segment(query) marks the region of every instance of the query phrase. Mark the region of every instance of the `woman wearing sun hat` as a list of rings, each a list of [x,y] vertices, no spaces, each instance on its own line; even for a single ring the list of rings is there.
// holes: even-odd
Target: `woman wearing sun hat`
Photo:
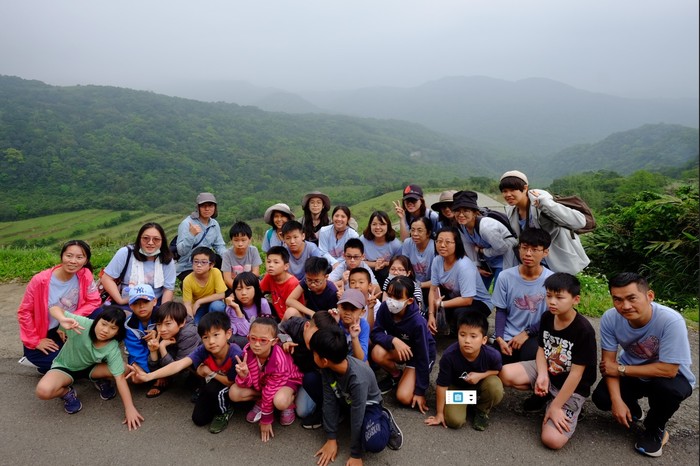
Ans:
[[[192,271],[191,254],[192,250],[197,247],[208,247],[212,249],[220,256],[226,251],[226,244],[222,236],[220,226],[216,219],[218,212],[218,205],[215,197],[212,193],[204,192],[198,195],[196,199],[196,209],[179,224],[177,239],[177,251],[180,256],[176,265],[176,273],[181,282]],[[220,259],[217,267],[220,267]]]
[[[317,233],[322,227],[330,224],[330,219],[328,214],[331,206],[330,198],[325,194],[318,191],[313,191],[304,196],[301,203],[304,214],[301,222],[306,240],[318,244],[318,238]]]
[[[444,226],[456,226],[456,221],[454,218],[454,214],[451,209],[453,202],[453,197],[457,190],[448,190],[441,192],[438,202],[431,205],[431,209],[438,214],[438,227],[440,228]]]
[[[264,222],[272,227],[266,231],[263,240],[262,248],[265,253],[273,246],[284,246],[281,231],[283,225],[287,222],[295,219],[295,216],[287,204],[282,203],[278,203],[269,207],[264,214]]]

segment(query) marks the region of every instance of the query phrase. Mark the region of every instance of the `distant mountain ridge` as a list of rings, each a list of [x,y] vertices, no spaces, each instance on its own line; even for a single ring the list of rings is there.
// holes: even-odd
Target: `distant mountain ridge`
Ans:
[[[293,100],[289,93],[278,89],[256,87],[246,83],[232,81],[227,88],[223,83],[203,89],[182,87],[179,95],[194,98],[208,96],[206,100],[223,100],[244,105],[254,105],[266,110],[293,113],[315,113],[322,112],[372,118],[405,120],[421,124],[430,129],[490,147],[508,157],[545,157],[575,144],[594,143],[613,133],[629,130],[647,124],[676,124],[698,128],[698,99],[632,99],[586,91],[547,78],[529,78],[513,82],[482,76],[440,78],[412,88],[374,87],[345,91],[301,92]]]

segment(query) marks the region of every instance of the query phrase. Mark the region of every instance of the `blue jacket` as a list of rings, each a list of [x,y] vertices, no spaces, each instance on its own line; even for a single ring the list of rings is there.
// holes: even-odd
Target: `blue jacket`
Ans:
[[[155,329],[155,321],[150,319],[146,329],[144,328],[140,320],[132,314],[125,322],[126,334],[124,343],[127,353],[127,359],[129,364],[136,363],[146,372],[150,372],[148,362],[149,352],[147,343],[143,338],[148,330]]]
[[[429,379],[432,366],[436,358],[436,343],[428,328],[426,319],[420,314],[418,307],[414,301],[407,309],[404,316],[398,322],[394,320],[394,315],[389,312],[386,303],[382,303],[377,312],[375,323],[370,336],[372,342],[381,346],[387,350],[394,350],[393,338],[398,338],[410,346],[413,356],[407,365],[414,367],[416,372],[416,382],[414,390],[415,395],[424,396],[429,384]]]

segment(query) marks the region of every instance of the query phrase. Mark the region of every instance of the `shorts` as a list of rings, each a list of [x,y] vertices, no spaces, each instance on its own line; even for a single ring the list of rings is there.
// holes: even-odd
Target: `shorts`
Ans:
[[[71,384],[76,380],[87,378],[91,381],[94,381],[91,376],[92,372],[97,365],[93,365],[83,369],[75,371],[59,366],[55,366],[50,369],[51,371],[56,370],[61,372],[65,374],[71,378]]]
[[[562,432],[567,438],[571,438],[576,428],[579,415],[583,407],[586,398],[574,392],[564,404],[562,408],[566,416],[570,421],[570,432]],[[527,361],[519,362],[523,367],[529,379],[531,385],[534,389],[537,377],[536,361]],[[560,390],[553,386],[550,381],[548,389],[552,399],[556,397]],[[547,423],[551,428],[557,428],[552,421],[549,419]],[[551,398],[547,405],[547,410],[551,403]]]

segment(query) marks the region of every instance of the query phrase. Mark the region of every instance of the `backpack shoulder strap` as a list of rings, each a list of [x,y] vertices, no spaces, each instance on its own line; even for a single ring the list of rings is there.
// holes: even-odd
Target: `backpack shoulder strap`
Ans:
[[[133,249],[127,245],[127,257],[125,263],[121,272],[119,276],[119,280],[123,282],[126,272],[127,269],[132,255]]]

